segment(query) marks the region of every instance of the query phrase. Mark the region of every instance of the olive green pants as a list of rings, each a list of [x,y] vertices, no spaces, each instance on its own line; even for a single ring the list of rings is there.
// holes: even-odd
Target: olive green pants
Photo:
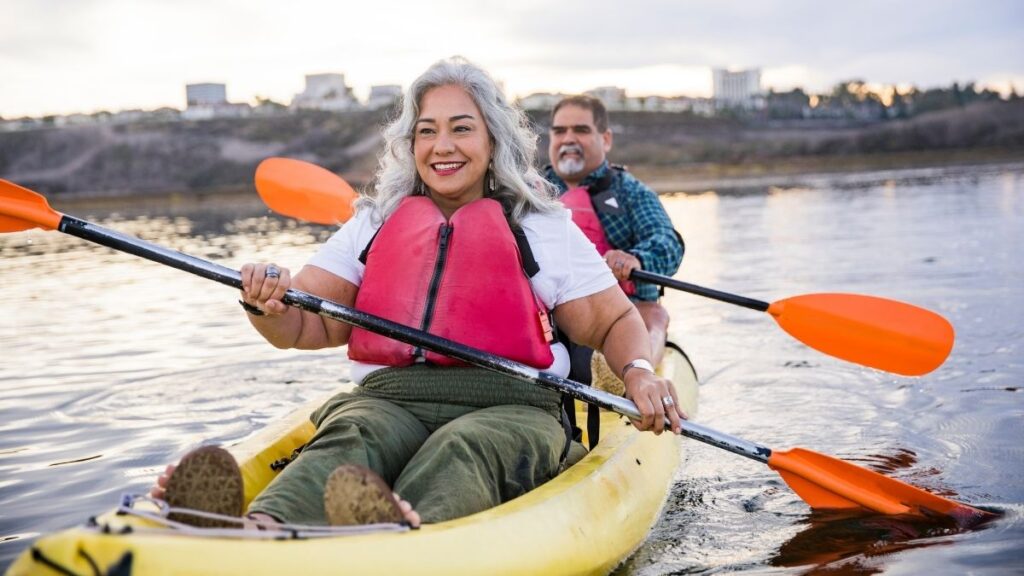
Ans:
[[[337,394],[310,416],[318,431],[293,462],[288,465],[250,505],[249,512],[262,512],[288,523],[327,524],[323,504],[324,483],[332,471],[341,464],[360,464],[375,471],[419,512],[424,523],[444,521],[484,510],[523,494],[556,476],[566,439],[560,420],[559,394],[478,368],[443,368],[419,365],[413,367],[384,369],[370,374],[354,392]]]

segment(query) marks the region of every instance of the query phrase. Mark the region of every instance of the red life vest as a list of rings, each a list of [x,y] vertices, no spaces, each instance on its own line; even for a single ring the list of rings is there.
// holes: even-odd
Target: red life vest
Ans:
[[[535,295],[523,268],[519,249],[499,202],[492,199],[479,199],[458,209],[448,222],[433,201],[423,196],[412,196],[404,199],[379,230],[365,254],[365,273],[355,300],[354,308],[537,368],[548,368],[554,360],[549,342],[553,341],[546,309]],[[349,357],[355,361],[392,366],[409,366],[422,356],[431,363],[447,366],[462,366],[463,362],[358,328],[353,327],[348,346]]]
[[[584,234],[595,246],[599,254],[603,255],[614,248],[607,239],[604,229],[595,210],[587,187],[576,187],[565,192],[560,198],[563,204],[571,211],[572,219],[577,226],[582,230]],[[633,281],[620,281],[619,285],[628,296],[634,294],[636,289]]]

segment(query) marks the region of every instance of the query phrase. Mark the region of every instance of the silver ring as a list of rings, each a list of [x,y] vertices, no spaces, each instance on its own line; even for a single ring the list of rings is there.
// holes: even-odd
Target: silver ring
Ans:
[[[672,397],[670,396],[666,396],[661,399],[662,403],[665,407],[670,407],[674,405],[674,401]]]
[[[270,265],[266,267],[265,276],[268,278],[273,278],[275,279],[280,277],[280,269],[274,265]]]

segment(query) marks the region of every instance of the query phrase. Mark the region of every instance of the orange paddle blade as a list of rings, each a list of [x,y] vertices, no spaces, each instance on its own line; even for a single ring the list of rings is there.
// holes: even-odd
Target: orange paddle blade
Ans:
[[[771,303],[768,311],[785,331],[809,346],[827,354],[859,364],[899,374],[914,376],[926,374],[941,365],[949,355],[954,343],[954,329],[946,319],[936,313],[907,303],[871,296],[835,293],[824,293],[798,296]]]
[[[52,209],[42,195],[8,181],[0,179],[0,232],[13,232],[26,230],[34,228],[55,229],[59,226],[62,215]]]
[[[270,158],[261,162],[256,171],[255,182],[258,193],[269,208],[281,214],[319,224],[334,225],[346,222],[353,214],[353,204],[357,196],[355,190],[340,177],[323,168],[307,162],[285,158]]]
[[[948,516],[957,522],[958,526],[967,527],[995,517],[994,514],[947,499],[843,460],[801,448],[795,448],[784,452],[774,451],[768,461],[768,466],[777,471],[791,488],[813,508],[826,509],[854,509],[861,508],[884,514],[907,514],[927,517]]]

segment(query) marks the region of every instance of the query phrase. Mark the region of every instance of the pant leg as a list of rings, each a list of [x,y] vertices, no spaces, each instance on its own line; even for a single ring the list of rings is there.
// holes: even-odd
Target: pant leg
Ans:
[[[312,416],[318,430],[296,459],[287,466],[250,505],[249,512],[262,512],[288,523],[327,524],[323,503],[324,486],[328,477],[339,464],[357,464],[368,467],[382,476],[389,484],[393,484],[405,466],[428,437],[428,431],[417,418],[404,409],[389,401],[352,394],[338,394]]]
[[[565,433],[560,422],[544,410],[530,406],[502,405],[474,411],[459,417],[444,425],[431,435],[408,464],[395,484],[395,490],[413,505],[425,522],[433,523],[456,518],[487,509],[519,496],[553,478],[558,472],[559,458],[565,442]]]

